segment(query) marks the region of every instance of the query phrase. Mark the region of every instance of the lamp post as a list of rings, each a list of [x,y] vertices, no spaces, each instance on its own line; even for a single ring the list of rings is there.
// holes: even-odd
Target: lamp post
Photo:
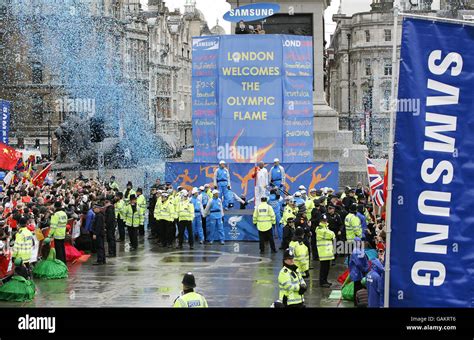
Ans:
[[[373,95],[374,79],[372,75],[371,75],[368,81],[369,93],[368,106],[367,104],[368,114],[368,144],[367,142],[369,157],[371,158],[373,155],[373,127],[372,123],[373,103]]]
[[[51,113],[50,111],[47,117],[47,136],[48,142],[47,140],[48,148],[48,158],[50,161],[52,156],[52,152],[51,129],[51,122],[52,124],[51,117]]]

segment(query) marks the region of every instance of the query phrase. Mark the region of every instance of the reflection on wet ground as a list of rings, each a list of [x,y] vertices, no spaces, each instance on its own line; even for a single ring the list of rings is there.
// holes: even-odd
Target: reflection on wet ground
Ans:
[[[95,259],[95,254],[86,263],[77,263],[71,266],[69,278],[62,280],[35,280],[37,291],[34,301],[27,303],[12,303],[0,302],[0,307],[169,307],[180,293],[182,276],[190,270],[195,274],[197,282],[197,290],[206,297],[210,306],[219,307],[269,307],[278,297],[277,277],[282,263],[282,252],[275,254],[268,253],[259,255],[258,243],[247,242],[235,243],[229,242],[225,245],[197,245],[195,250],[173,250],[161,248],[142,239],[139,250],[135,252],[127,252],[123,244],[118,244],[118,257],[109,259],[106,266],[91,266]],[[309,307],[350,307],[351,303],[328,299],[332,289],[323,289],[318,286],[319,262],[312,262],[311,277],[307,281],[309,289],[305,295],[306,303]],[[333,289],[341,289],[335,278],[344,271],[343,259],[338,259],[337,264],[331,267],[329,280],[334,283]]]

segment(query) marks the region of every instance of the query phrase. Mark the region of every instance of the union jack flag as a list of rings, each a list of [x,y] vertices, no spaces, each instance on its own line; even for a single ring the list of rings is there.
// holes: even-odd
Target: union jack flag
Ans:
[[[384,180],[381,176],[372,162],[368,157],[367,160],[367,170],[368,174],[371,193],[372,201],[379,207],[383,207],[385,203],[384,200]]]

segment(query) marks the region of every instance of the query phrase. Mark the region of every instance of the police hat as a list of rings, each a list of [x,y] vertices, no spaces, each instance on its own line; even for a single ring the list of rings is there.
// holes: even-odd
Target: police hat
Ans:
[[[295,232],[295,236],[298,237],[303,237],[304,235],[304,229],[301,227],[297,227]]]
[[[354,203],[352,204],[351,204],[349,208],[349,212],[354,213],[358,212],[357,211],[357,205],[358,204]]]
[[[290,259],[294,259],[294,255],[293,251],[289,248],[287,249],[286,249],[283,256],[283,260]]]
[[[132,200],[138,199],[137,198],[135,194],[131,194],[129,197],[130,202]]]
[[[28,219],[27,218],[22,216],[19,220],[18,223],[21,226],[26,226],[28,221]]]
[[[195,288],[196,286],[195,279],[194,275],[190,272],[189,272],[184,275],[182,282],[183,285],[190,288]]]
[[[60,201],[56,201],[54,204],[54,208],[61,208],[62,207],[62,203]]]
[[[264,197],[261,197],[261,201],[263,202],[267,202],[268,198],[266,196],[262,196]]]
[[[287,220],[287,224],[290,223],[295,222],[295,219],[293,217],[289,217]]]
[[[327,216],[328,215],[324,214],[321,216],[321,220],[326,221],[328,220]]]

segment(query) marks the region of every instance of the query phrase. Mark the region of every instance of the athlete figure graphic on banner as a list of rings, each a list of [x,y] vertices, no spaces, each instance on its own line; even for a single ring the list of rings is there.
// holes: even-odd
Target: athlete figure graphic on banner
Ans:
[[[311,170],[311,166],[310,168],[308,168],[294,177],[290,176],[287,172],[285,175],[286,179],[288,179],[288,181],[285,181],[284,187],[286,192],[290,192],[290,190],[291,188],[289,183],[287,182],[289,181],[292,183],[296,182],[298,179],[298,178],[302,176]]]
[[[322,177],[322,175],[317,173],[320,169],[324,167],[324,165],[320,165],[313,170],[312,175],[312,179],[310,184],[308,188],[315,188],[317,184],[318,184],[327,180],[332,173],[332,171],[329,171],[325,177]]]
[[[178,185],[180,186],[188,191],[191,191],[193,187],[187,184],[187,183],[191,184],[195,182],[197,180],[198,176],[199,175],[195,175],[194,179],[191,179],[190,175],[189,177],[189,170],[187,169],[185,169],[181,175],[178,175],[173,183],[177,183],[180,179],[182,180],[180,184]]]

